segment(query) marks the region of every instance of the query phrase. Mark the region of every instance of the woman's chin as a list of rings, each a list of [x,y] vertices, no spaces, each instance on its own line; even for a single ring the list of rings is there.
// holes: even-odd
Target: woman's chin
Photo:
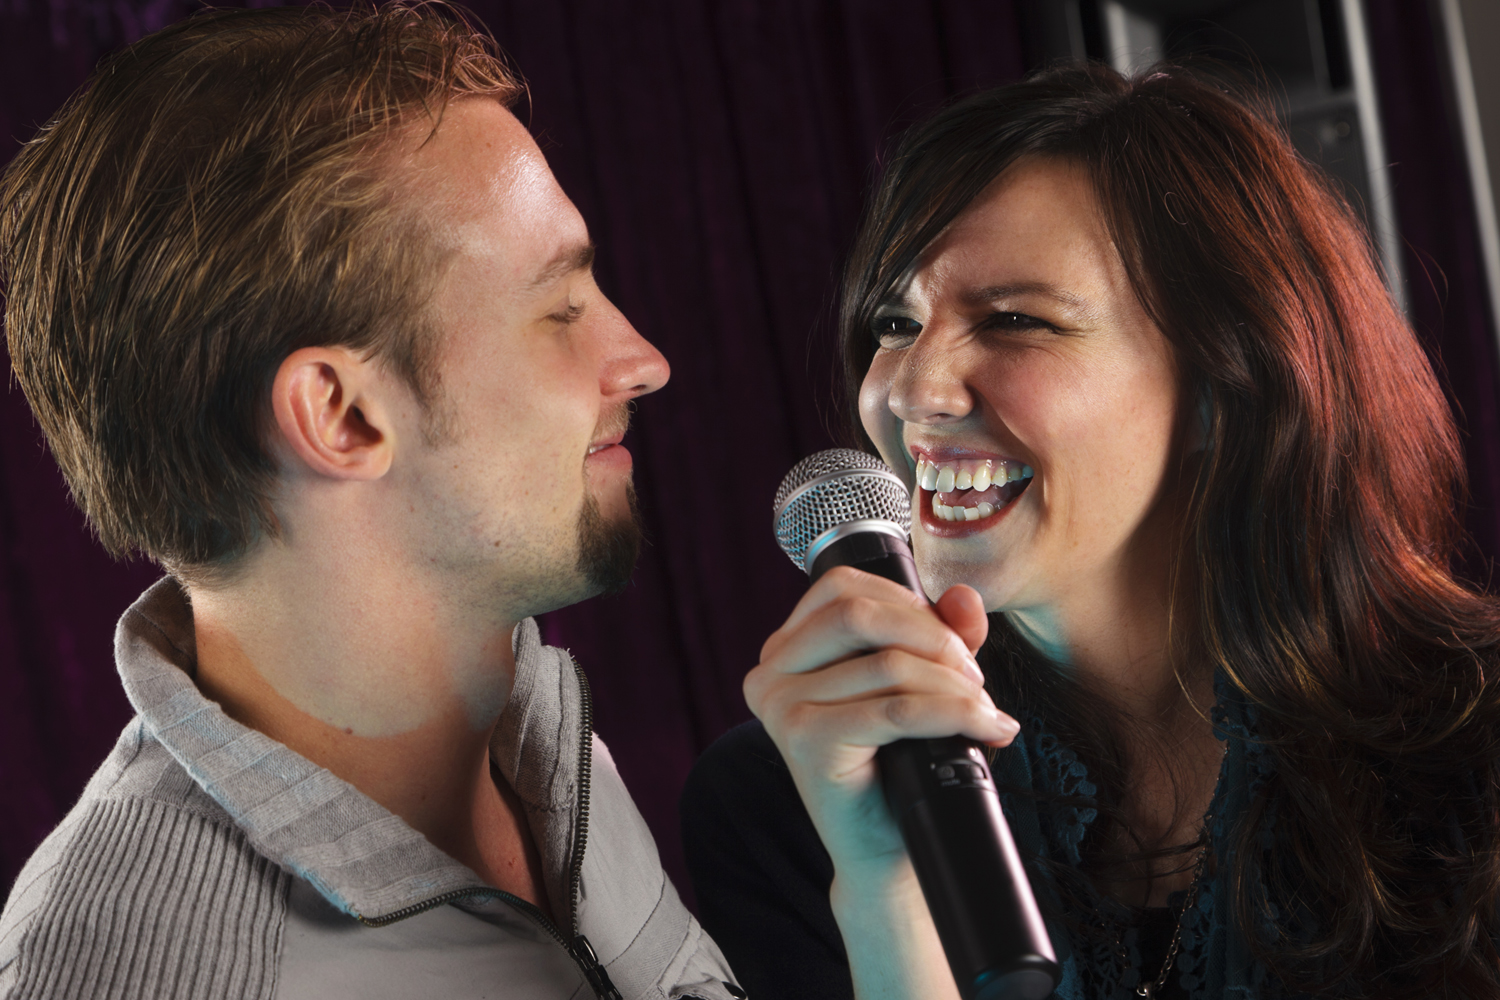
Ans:
[[[935,600],[953,586],[963,584],[972,588],[980,595],[987,613],[1003,609],[1015,596],[1013,586],[1009,586],[997,571],[997,566],[991,561],[968,563],[950,560],[926,560],[919,553],[916,557],[919,576],[930,599]]]

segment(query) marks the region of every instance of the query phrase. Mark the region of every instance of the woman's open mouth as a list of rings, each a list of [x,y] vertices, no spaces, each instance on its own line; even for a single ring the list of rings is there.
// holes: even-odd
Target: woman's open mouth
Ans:
[[[1008,459],[962,459],[938,462],[919,455],[916,470],[916,477],[919,488],[918,498],[924,520],[943,522],[975,522],[992,517],[1013,502],[1031,483],[1034,473],[1029,465]]]

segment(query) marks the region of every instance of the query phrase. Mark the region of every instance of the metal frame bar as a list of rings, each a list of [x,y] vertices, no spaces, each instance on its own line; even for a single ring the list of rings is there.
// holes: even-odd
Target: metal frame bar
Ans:
[[[1492,330],[1500,350],[1500,226],[1484,140],[1483,127],[1464,28],[1461,0],[1440,0],[1439,8],[1452,75],[1453,90],[1465,155],[1480,241],[1489,302]]]
[[[1359,118],[1369,181],[1371,204],[1367,206],[1375,242],[1386,271],[1387,284],[1400,309],[1409,316],[1409,306],[1402,259],[1402,247],[1386,154],[1371,54],[1362,0],[1340,0],[1349,55],[1352,85],[1356,98],[1356,110]]]

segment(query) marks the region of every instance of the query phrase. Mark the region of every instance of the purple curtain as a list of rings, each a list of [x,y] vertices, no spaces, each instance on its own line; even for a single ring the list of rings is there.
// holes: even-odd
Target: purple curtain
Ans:
[[[1453,123],[1457,120],[1436,0],[1367,0],[1366,6],[1399,229],[1405,244],[1405,264],[1410,316],[1447,387],[1466,440],[1471,493],[1466,527],[1474,541],[1464,559],[1467,576],[1488,585],[1491,561],[1500,553],[1500,370],[1471,192],[1460,139]],[[1469,40],[1475,59],[1489,56],[1478,39]]]
[[[830,320],[837,272],[882,143],[896,130],[955,94],[1019,78],[1025,69],[1018,17],[1009,0],[665,0],[644,4],[610,0],[490,0],[472,3],[531,84],[530,125],[599,244],[600,284],[673,364],[672,384],[643,402],[631,440],[650,541],[629,591],[546,616],[545,635],[580,658],[597,692],[597,723],[683,890],[675,797],[696,753],[746,714],[739,685],[764,640],[800,595],[804,581],[769,538],[770,498],[783,472],[800,456],[832,443],[838,421]],[[143,563],[114,564],[98,550],[69,500],[19,391],[11,387],[0,406],[0,803],[0,891],[44,834],[62,817],[130,714],[111,666],[112,622],[156,573]],[[1415,318],[1453,375],[1454,397],[1467,415],[1479,512],[1471,524],[1485,553],[1500,550],[1500,444],[1495,435],[1496,378],[1470,210],[1459,202],[1463,174],[1442,114],[1441,64],[1423,2],[1371,0],[1391,155],[1397,161],[1400,220],[1414,253],[1449,278],[1414,291]],[[180,0],[0,0],[0,161],[53,112],[100,55],[187,12]]]

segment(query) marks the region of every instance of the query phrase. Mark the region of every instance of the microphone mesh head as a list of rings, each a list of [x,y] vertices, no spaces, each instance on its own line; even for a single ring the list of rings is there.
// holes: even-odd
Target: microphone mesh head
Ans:
[[[805,557],[808,547],[825,532],[849,521],[869,519],[887,520],[909,535],[911,523],[910,497],[906,485],[878,458],[854,449],[830,449],[808,456],[792,468],[781,483],[774,500],[774,529],[778,544],[798,568],[806,572]]]

